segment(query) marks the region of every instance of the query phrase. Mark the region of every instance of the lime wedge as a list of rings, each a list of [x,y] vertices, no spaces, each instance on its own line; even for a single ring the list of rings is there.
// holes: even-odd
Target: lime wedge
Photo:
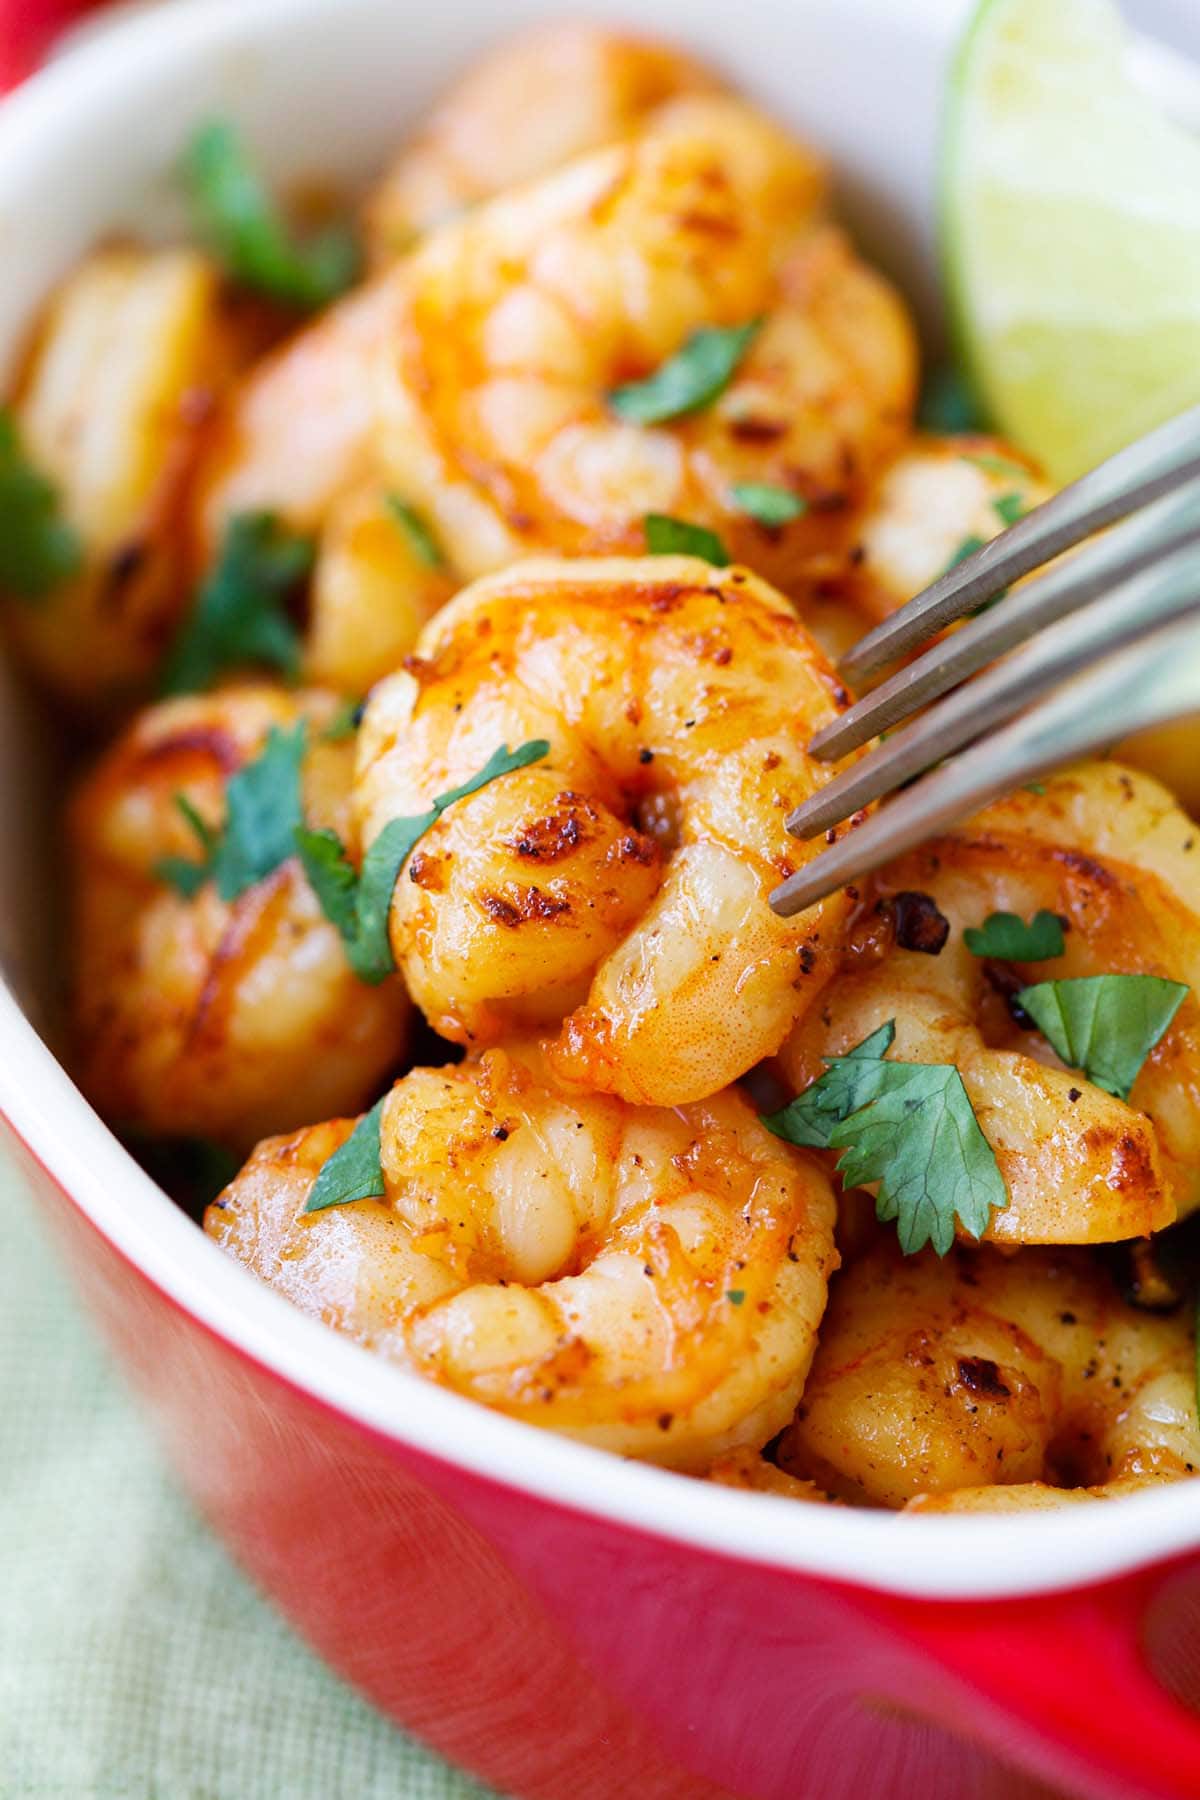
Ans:
[[[1122,20],[1110,0],[982,0],[961,46],[951,84],[943,148],[943,248],[955,327],[968,373],[994,423],[1060,481],[1071,479],[1137,436],[1200,398],[1200,143],[1161,116],[1127,80]]]

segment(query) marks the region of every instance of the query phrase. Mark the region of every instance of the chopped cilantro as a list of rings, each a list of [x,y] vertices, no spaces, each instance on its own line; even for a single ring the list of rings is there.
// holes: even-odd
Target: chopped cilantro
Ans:
[[[6,409],[0,409],[0,591],[27,601],[38,600],[78,571],[83,561],[82,543],[74,529],[62,518],[56,488],[25,458],[15,417]]]
[[[432,570],[445,567],[445,558],[440,545],[428,524],[417,511],[394,494],[388,494],[386,502],[389,510],[402,530],[411,550],[421,563]]]
[[[200,230],[234,280],[279,302],[306,311],[324,306],[351,285],[358,272],[359,256],[353,236],[344,226],[323,232],[302,244],[293,237],[272,197],[251,164],[241,139],[229,121],[217,119],[202,125],[191,140],[184,158],[184,179]]]
[[[289,733],[272,726],[261,754],[231,777],[226,792],[226,820],[220,833],[213,833],[182,794],[176,796],[176,804],[198,838],[205,857],[200,863],[176,857],[162,858],[154,872],[189,899],[211,878],[222,901],[230,902],[273,871],[295,853],[294,833],[302,821],[300,771],[305,748],[306,727],[303,720]]]
[[[296,824],[294,843],[313,888],[327,917],[343,937],[347,958],[361,980],[376,985],[395,970],[388,932],[388,919],[394,887],[410,851],[449,806],[505,774],[542,760],[551,751],[548,740],[532,740],[513,751],[502,745],[478,773],[459,786],[434,799],[427,813],[391,820],[368,847],[360,873],[355,872],[335,831],[315,830]]]
[[[744,1303],[745,1297],[745,1291],[740,1289],[728,1290],[726,1296],[730,1303],[736,1306],[740,1306]]]
[[[953,366],[943,365],[931,370],[927,375],[918,403],[917,424],[921,430],[938,433],[964,433],[982,429],[985,423],[982,411],[965,375]]]
[[[1144,1060],[1165,1033],[1188,992],[1188,985],[1153,976],[1109,973],[1098,976],[1044,982],[1018,990],[1014,1002],[1034,1021],[1066,1066],[1081,1070],[1091,1082],[1122,1100],[1127,1100]]]
[[[724,391],[761,327],[760,318],[737,327],[705,327],[694,332],[680,349],[647,378],[615,388],[609,395],[610,406],[620,417],[632,423],[644,425],[662,423],[688,414],[709,404]]]
[[[382,1168],[380,1134],[382,1113],[387,1099],[386,1094],[360,1119],[343,1145],[328,1158],[319,1171],[303,1210],[305,1214],[367,1198],[382,1197],[386,1191]]]
[[[734,483],[730,491],[736,507],[767,527],[780,527],[802,516],[808,509],[807,500],[788,489],[764,483],[752,482]]]
[[[654,555],[688,555],[697,557],[717,567],[728,566],[730,559],[719,536],[711,530],[664,514],[650,513],[643,520],[647,550]]]
[[[360,726],[366,701],[347,698],[341,701],[333,717],[321,733],[322,740],[329,742],[339,742],[353,736]]]
[[[1063,921],[1059,914],[1043,909],[1027,924],[1013,912],[996,912],[989,915],[982,927],[965,929],[963,935],[968,950],[975,956],[1015,962],[1032,962],[1062,956],[1065,948]]]
[[[895,1037],[895,1020],[883,1025],[844,1056],[827,1060],[827,1071],[783,1110],[763,1119],[770,1130],[794,1144],[843,1151],[836,1167],[849,1185],[877,1184],[876,1212],[880,1221],[896,1220],[901,1248],[908,1255],[930,1242],[939,1255],[945,1255],[954,1242],[956,1217],[972,1236],[980,1237],[994,1210],[1008,1206],[1008,1195],[991,1147],[980,1128],[957,1067],[884,1061]]]
[[[288,532],[269,512],[237,514],[227,527],[215,567],[202,586],[194,608],[180,630],[167,661],[161,685],[165,694],[205,690],[226,670],[250,664],[266,665],[294,678],[299,666],[299,637],[283,604],[310,571],[313,558],[312,542]]]
[[[992,501],[993,509],[1006,526],[1012,525],[1025,515],[1025,507],[1023,498],[1019,493],[1011,492],[997,497]]]
[[[989,453],[962,452],[963,460],[973,464],[990,474],[1027,481],[1030,475],[1029,469],[1015,460]]]

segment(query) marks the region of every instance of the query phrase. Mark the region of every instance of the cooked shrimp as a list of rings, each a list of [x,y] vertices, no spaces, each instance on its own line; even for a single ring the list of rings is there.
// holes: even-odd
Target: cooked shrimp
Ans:
[[[360,696],[378,680],[393,671],[414,648],[422,628],[455,591],[453,579],[432,548],[424,560],[402,527],[387,494],[372,484],[348,494],[333,506],[321,536],[312,582],[309,616],[304,638],[304,672],[308,681]]]
[[[877,621],[907,602],[966,552],[997,535],[1006,526],[1048,497],[1051,491],[1027,460],[1000,439],[971,435],[914,438],[883,470],[862,510],[850,527],[852,547],[843,593],[871,620]]]
[[[1010,1196],[1008,1208],[994,1212],[986,1237],[1009,1243],[1091,1243],[1146,1235],[1200,1203],[1200,909],[1193,898],[1200,852],[1196,830],[1157,783],[1107,762],[1081,766],[1044,784],[1045,792],[1021,791],[892,865],[878,878],[879,909],[865,910],[848,945],[846,963],[819,1010],[808,1013],[783,1051],[782,1063],[796,1092],[820,1075],[825,1057],[842,1053],[890,1018],[896,1019],[895,1060],[957,1065],[983,1132],[991,1143]],[[1028,982],[1111,973],[1164,975],[1194,989],[1137,1076],[1128,1105],[1064,1067],[1043,1040],[1014,1020],[1005,996]],[[998,910],[1029,917],[1039,909],[1060,913],[1067,923],[1064,956],[1035,964],[990,966],[967,950],[962,933]],[[896,926],[898,893],[936,909],[950,929],[936,955],[904,947]]]
[[[815,1483],[792,1476],[753,1449],[745,1448],[726,1453],[707,1471],[707,1478],[718,1485],[739,1490],[773,1494],[780,1497],[820,1503],[827,1503],[832,1498]]]
[[[680,1110],[636,1109],[610,1097],[578,1095],[558,1082],[535,1050],[512,1046],[462,1066],[413,1070],[392,1089],[382,1114],[381,1149],[386,1195],[306,1215],[303,1210],[317,1171],[348,1135],[354,1121],[338,1120],[262,1144],[206,1217],[206,1228],[223,1247],[300,1306],[378,1352],[505,1413],[628,1454],[683,1468],[701,1468],[730,1446],[764,1443],[786,1422],[802,1389],[835,1257],[832,1191],[815,1162],[773,1141],[735,1090]]]
[[[81,1081],[98,1108],[115,1123],[165,1135],[208,1137],[242,1150],[265,1133],[363,1102],[395,1064],[404,1046],[408,1006],[398,981],[368,989],[350,972],[337,931],[325,918],[296,861],[288,861],[229,904],[208,883],[190,900],[158,878],[156,864],[169,855],[198,859],[199,847],[174,801],[182,793],[213,829],[221,825],[227,779],[261,750],[270,729],[309,720],[310,744],[302,774],[307,818],[351,835],[347,812],[353,748],[321,737],[337,706],[332,696],[312,692],[296,696],[263,685],[166,702],[143,713],[102,759],[75,796],[71,820],[75,893],[75,1025]]]
[[[94,253],[64,282],[51,301],[13,404],[25,452],[57,488],[64,517],[80,536],[85,560],[79,573],[37,602],[15,602],[7,609],[12,629],[41,676],[57,690],[100,710],[127,700],[149,682],[186,601],[181,522],[184,491],[215,393],[227,383],[241,350],[213,265],[193,251],[118,249]]]
[[[272,511],[297,532],[316,534],[339,498],[367,484],[375,476],[373,364],[392,310],[387,281],[377,281],[349,294],[256,365],[229,398],[214,425],[193,490],[193,533],[200,562],[210,561],[231,517],[247,511]]]
[[[1200,818],[1200,717],[1192,716],[1143,731],[1121,742],[1113,752],[1123,762],[1153,776],[1167,787],[1193,819]]]
[[[783,827],[788,810],[830,774],[805,754],[807,739],[845,698],[831,669],[786,602],[745,570],[715,570],[693,559],[658,557],[639,561],[531,562],[465,590],[426,629],[414,664],[374,689],[362,727],[355,791],[364,846],[394,817],[424,812],[433,797],[474,775],[500,744],[547,738],[548,759],[507,776],[453,807],[424,837],[393,897],[389,931],[396,961],[436,1031],[464,1043],[492,1043],[514,1029],[559,1029],[555,1064],[566,1076],[639,1103],[682,1104],[715,1092],[773,1051],[834,970],[848,900],[839,895],[790,922],[770,910],[768,893],[808,853]]]
[[[639,553],[644,547],[644,514],[667,513],[720,531],[727,549],[788,592],[802,597],[814,558],[845,545],[844,509],[861,501],[876,470],[898,450],[910,423],[915,369],[912,329],[890,285],[856,259],[843,235],[824,222],[826,172],[813,156],[749,106],[726,98],[695,97],[671,102],[634,140],[592,154],[437,231],[414,255],[393,287],[396,315],[387,331],[379,393],[384,464],[402,493],[430,513],[464,577],[490,572],[533,550],[580,554]],[[700,410],[656,427],[630,423],[611,411],[610,392],[662,365],[701,327],[737,327],[761,318],[761,326],[724,394]],[[744,481],[780,486],[804,503],[804,515],[780,527],[759,524],[739,504],[732,487]]]
[[[582,20],[539,25],[520,33],[477,62],[447,92],[369,198],[365,222],[368,253],[376,264],[392,260],[430,227],[492,195],[545,174],[578,155],[628,137],[650,112],[678,94],[713,89],[715,79],[693,60],[672,47],[613,32]]]
[[[1020,1504],[1040,1504],[1044,1487],[1109,1489],[1176,1479],[1200,1469],[1200,1434],[1195,1395],[1195,1346],[1189,1308],[1161,1318],[1139,1311],[1119,1297],[1111,1277],[1087,1252],[1025,1250],[1016,1255],[958,1248],[942,1262],[930,1251],[905,1259],[891,1234],[835,1283],[800,1411],[778,1447],[783,1469],[850,1499],[896,1507],[920,1495],[946,1496],[1014,1483]]]

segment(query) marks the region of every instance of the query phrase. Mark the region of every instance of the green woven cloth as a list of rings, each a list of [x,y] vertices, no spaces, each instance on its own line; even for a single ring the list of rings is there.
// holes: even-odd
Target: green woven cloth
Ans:
[[[29,1197],[9,1165],[0,1159],[0,1713],[0,1793],[4,1800],[406,1800],[470,1800],[484,1791],[408,1740],[325,1670],[242,1578],[179,1493],[44,1243]]]

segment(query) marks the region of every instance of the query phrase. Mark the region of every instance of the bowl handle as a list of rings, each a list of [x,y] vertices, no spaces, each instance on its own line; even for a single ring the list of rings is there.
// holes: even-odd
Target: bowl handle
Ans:
[[[1200,1709],[1200,1556],[1099,1586],[1020,1601],[949,1605],[932,1612],[909,1612],[899,1623],[909,1640],[922,1646],[955,1682],[971,1688],[984,1709],[976,1715],[980,1730],[995,1750],[1051,1778],[1087,1780],[1082,1792],[1119,1799],[1194,1800],[1200,1793],[1200,1715],[1162,1683],[1150,1660],[1158,1657]]]

